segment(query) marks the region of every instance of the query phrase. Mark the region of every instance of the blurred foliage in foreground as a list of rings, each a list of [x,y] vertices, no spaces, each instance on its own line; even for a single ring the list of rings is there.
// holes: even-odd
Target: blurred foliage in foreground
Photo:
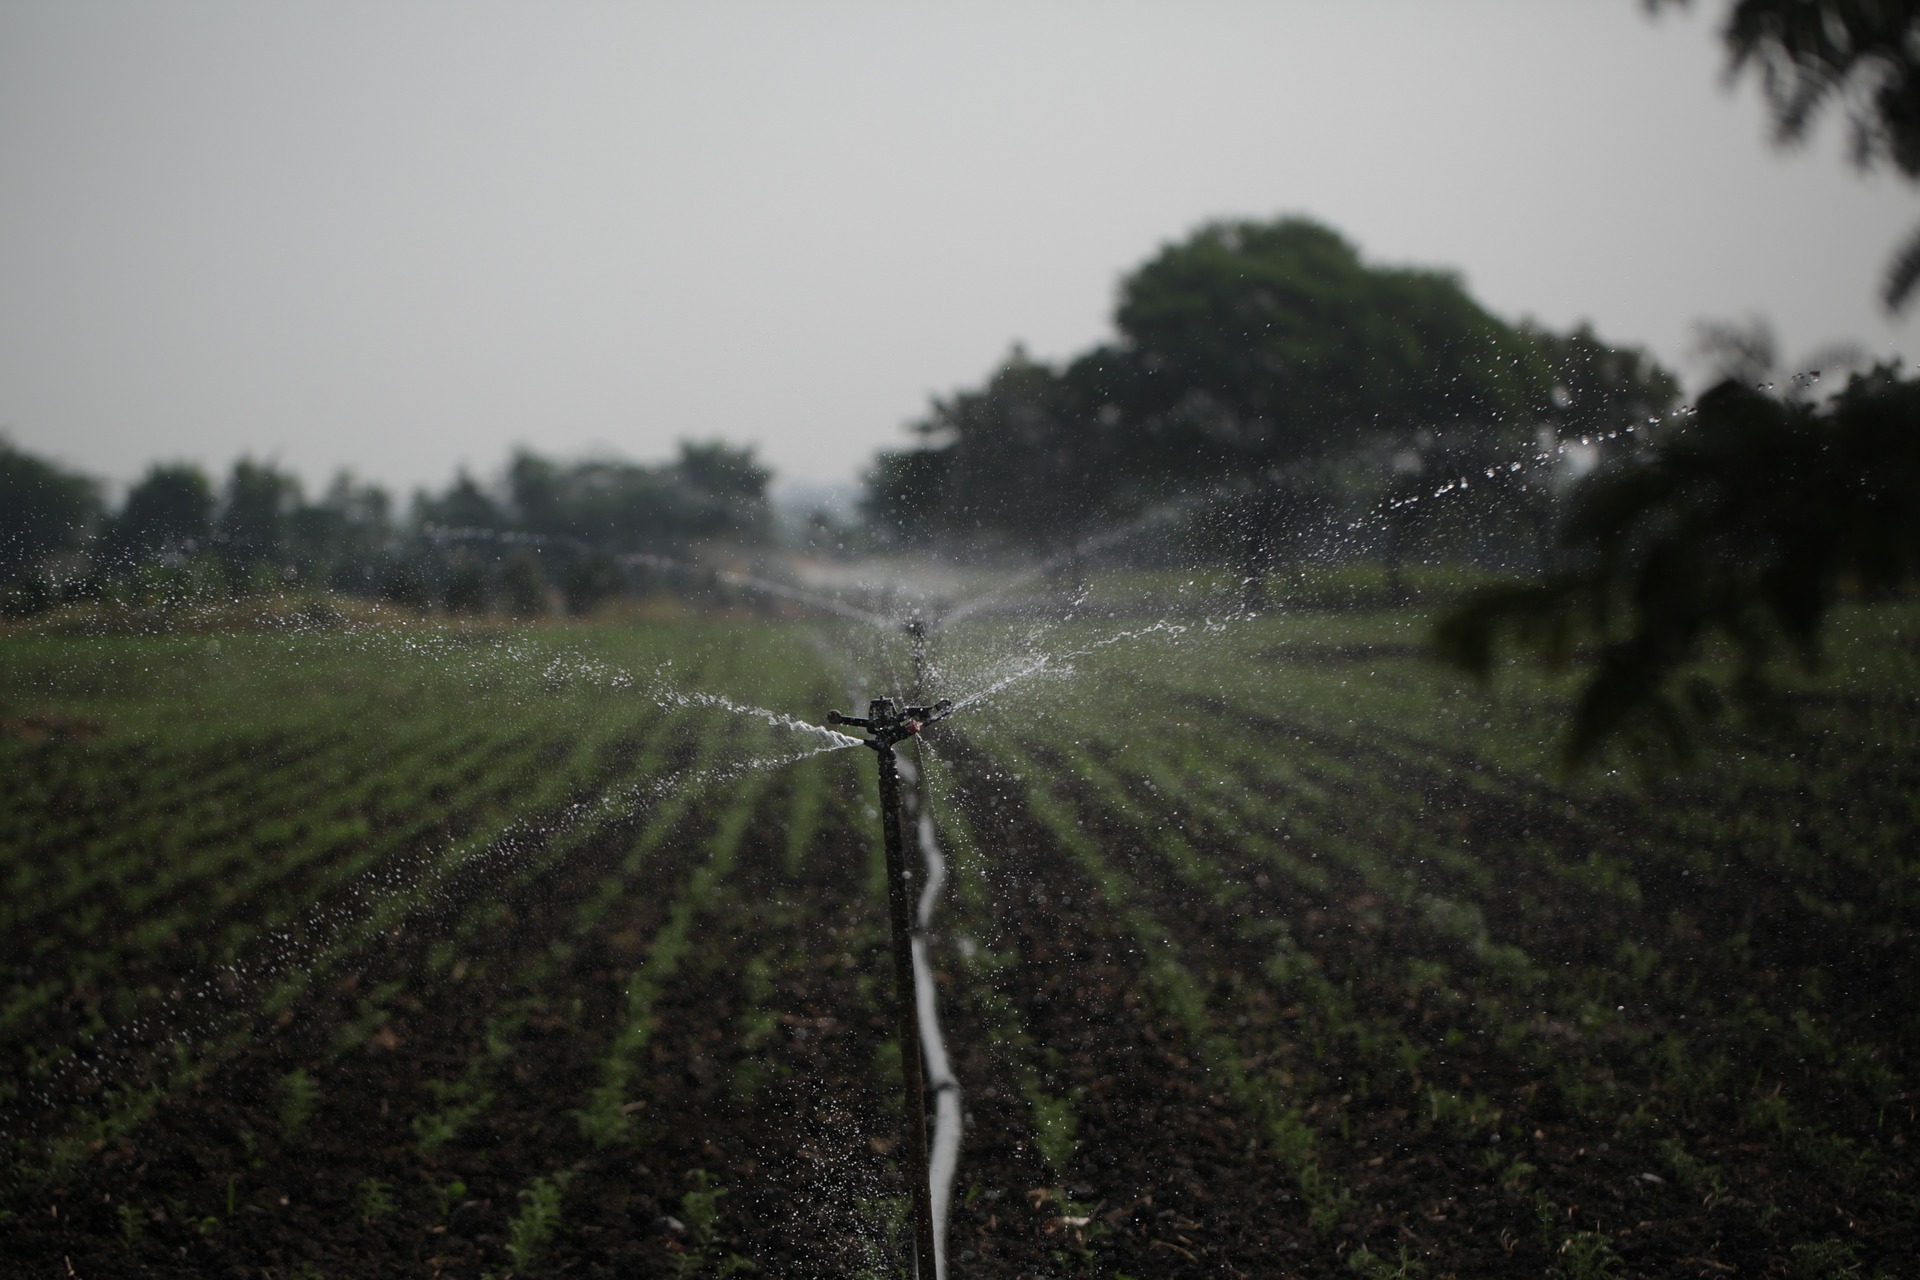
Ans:
[[[1730,0],[1722,30],[1731,76],[1752,70],[1758,78],[1773,118],[1776,141],[1785,146],[1801,143],[1827,106],[1835,103],[1846,115],[1852,161],[1864,171],[1886,164],[1909,182],[1920,180],[1920,5],[1910,0]],[[1920,280],[1920,228],[1914,229],[1894,253],[1882,285],[1882,297],[1890,311],[1905,308]],[[1690,0],[1644,0],[1649,10],[1686,6]]]
[[[1685,754],[1693,724],[1731,702],[1752,716],[1778,712],[1769,672],[1783,652],[1810,666],[1819,658],[1821,625],[1845,591],[1884,596],[1911,583],[1920,564],[1920,386],[1885,368],[1859,377],[1825,406],[1788,402],[1733,382],[1722,383],[1635,452],[1604,466],[1576,491],[1560,537],[1564,566],[1540,580],[1480,589],[1438,627],[1437,646],[1454,662],[1484,677],[1492,672],[1501,639],[1511,637],[1558,663],[1577,662],[1586,677],[1564,744],[1565,763],[1583,763],[1610,737],[1645,752]],[[1730,668],[1713,661],[1722,645],[1737,659]]]

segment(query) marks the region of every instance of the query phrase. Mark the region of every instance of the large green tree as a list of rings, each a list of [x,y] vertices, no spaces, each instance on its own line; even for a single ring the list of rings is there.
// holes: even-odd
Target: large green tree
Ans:
[[[297,477],[273,464],[244,457],[236,461],[227,481],[215,527],[215,536],[221,558],[237,572],[262,563],[278,561],[287,555],[291,518],[301,504],[301,487]]]
[[[752,538],[763,534],[768,520],[766,491],[771,474],[757,462],[751,448],[738,448],[718,442],[682,442],[678,459],[663,466],[596,458],[565,465],[524,449],[516,452],[507,469],[506,482],[511,511],[502,515],[514,528],[585,544],[602,551],[666,551],[715,537]]]
[[[201,468],[191,463],[154,464],[143,478],[134,485],[109,528],[105,544],[109,563],[128,564],[159,553],[183,553],[197,549],[210,536],[215,502],[212,482]]]
[[[1584,328],[1564,337],[1514,326],[1485,311],[1451,273],[1369,263],[1338,233],[1303,218],[1212,223],[1164,249],[1123,280],[1115,316],[1116,338],[1058,367],[1031,360],[1018,348],[982,386],[935,399],[928,415],[912,426],[923,448],[882,455],[869,476],[868,511],[882,533],[902,541],[958,533],[1041,547],[1075,544],[1084,529],[1175,494],[1209,493],[1207,537],[1230,551],[1253,581],[1272,560],[1275,546],[1301,540],[1335,508],[1324,482],[1331,462],[1369,448],[1412,459],[1398,474],[1410,497],[1432,485],[1429,471],[1481,474],[1521,454],[1540,428],[1572,430],[1664,410],[1677,387],[1639,351],[1615,351]],[[1388,541],[1404,544],[1397,518]]]
[[[1200,473],[1259,467],[1284,467],[1330,451],[1347,449],[1379,434],[1455,424],[1486,428],[1521,425],[1549,403],[1552,375],[1528,336],[1482,309],[1450,272],[1370,264],[1337,232],[1300,217],[1275,222],[1216,222],[1162,251],[1123,282],[1115,319],[1121,338],[1113,387],[1131,430],[1158,437],[1156,456],[1183,460]]]
[[[927,416],[911,426],[925,446],[919,451],[884,454],[869,477],[869,512],[885,534],[910,540],[933,533],[971,537],[1001,535],[1025,547],[1043,548],[1076,536],[1115,496],[1129,461],[1113,439],[1116,414],[1109,408],[1105,416],[1096,389],[1089,386],[1090,365],[1083,360],[1063,371],[1033,360],[1018,345],[982,387],[935,399]]]
[[[0,585],[36,571],[51,553],[78,546],[100,516],[101,504],[97,485],[89,478],[63,470],[54,464],[18,449],[8,440],[0,436]]]

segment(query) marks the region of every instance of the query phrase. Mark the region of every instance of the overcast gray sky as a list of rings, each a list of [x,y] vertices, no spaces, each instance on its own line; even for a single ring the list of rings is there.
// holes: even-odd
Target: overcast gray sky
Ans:
[[[1798,152],[1774,151],[1756,87],[1723,88],[1717,0],[1653,21],[1634,0],[969,3],[115,4],[10,0],[0,11],[0,424],[20,445],[122,481],[156,459],[191,458],[222,469],[241,451],[277,458],[316,484],[342,465],[402,488],[498,468],[512,445],[659,459],[684,435],[748,441],[787,479],[848,480],[936,394],[979,380],[1016,339],[1043,357],[1067,356],[1106,334],[1117,279],[1206,218],[1306,213],[1342,230],[1373,260],[1453,267],[1495,312],[1566,327],[1581,318],[1684,369],[1695,318],[1761,313],[1775,321],[1789,355],[1839,338],[1906,353],[1915,330],[1878,312],[1875,285],[1895,242],[1920,213],[1913,189],[1848,169],[1835,127]]]

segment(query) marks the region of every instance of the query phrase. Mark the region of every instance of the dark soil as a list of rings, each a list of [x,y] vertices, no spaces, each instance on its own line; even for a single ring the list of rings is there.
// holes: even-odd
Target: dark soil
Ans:
[[[1894,1275],[1919,1251],[1908,1098],[1862,1141],[1854,1104],[1840,1098],[1814,1119],[1853,1138],[1857,1160],[1753,1122],[1740,1081],[1685,1095],[1651,1069],[1647,1052],[1540,1020],[1546,1051],[1503,1045],[1454,1000],[1405,990],[1404,957],[1435,946],[1418,919],[1336,870],[1324,894],[1304,894],[1191,822],[1187,831],[1238,892],[1201,894],[1084,790],[1067,790],[1089,833],[1130,878],[1207,992],[1213,1029],[1237,1046],[1243,1072],[1296,1108],[1314,1132],[1316,1160],[1351,1197],[1337,1223],[1316,1230],[1297,1181],[1170,1012],[1155,1005],[1144,956],[1071,857],[1032,819],[985,757],[956,742],[948,756],[998,874],[987,918],[960,918],[936,944],[945,1024],[968,1115],[948,1244],[952,1276],[1335,1276],[1364,1248],[1391,1267],[1404,1252],[1431,1276],[1538,1276],[1570,1261],[1563,1242],[1583,1231],[1605,1241],[1629,1275],[1787,1274],[1793,1243],[1839,1239]],[[637,1140],[598,1148],[577,1124],[648,947],[698,861],[715,813],[699,811],[644,864],[613,911],[583,938],[570,938],[573,911],[611,871],[635,832],[617,827],[506,903],[448,969],[430,960],[443,929],[399,930],[357,964],[326,978],[297,1016],[265,1023],[129,1138],[103,1143],[64,1184],[7,1191],[0,1248],[12,1274],[28,1276],[717,1276],[737,1256],[769,1276],[894,1274],[888,1219],[904,1185],[892,1158],[900,1121],[886,1064],[892,992],[868,818],[848,785],[798,872],[783,867],[785,787],[764,794],[724,900],[696,922],[697,944],[656,1005],[648,1074],[631,1101]],[[1679,892],[1649,866],[1641,909],[1603,909],[1526,865],[1522,835],[1550,828],[1568,860],[1585,856],[1556,802],[1493,799],[1439,775],[1405,780],[1442,798],[1509,887],[1488,920],[1540,962],[1610,959],[1622,938],[1669,927]],[[1398,1026],[1427,1053],[1410,1073],[1302,1006],[1282,1004],[1263,977],[1279,920],[1369,1026]],[[413,1122],[443,1105],[428,1082],[457,1080],[486,1049],[488,1019],[512,1007],[526,1018],[484,1086],[492,1100],[452,1142],[423,1156]],[[1025,1062],[1074,1105],[1080,1131],[1069,1177],[1043,1165],[1019,1075]],[[962,929],[1009,959],[992,985],[1018,1012],[1027,1040],[999,1044],[983,990],[956,950]],[[561,1187],[561,1220],[527,1266],[514,1270],[513,1223],[541,1178]],[[293,1133],[281,1128],[282,1079],[298,1067],[318,1084],[318,1111]],[[1603,1104],[1575,1111],[1554,1083],[1560,1067],[1600,1081]],[[1484,1100],[1499,1118],[1436,1119],[1431,1090]],[[1716,1174],[1690,1184],[1663,1153],[1674,1142]],[[524,980],[559,942],[571,948],[537,988]],[[1695,1007],[1649,991],[1661,1018]],[[339,1035],[351,1024],[371,1031],[342,1054]],[[1524,996],[1483,982],[1475,990],[1518,1003]]]

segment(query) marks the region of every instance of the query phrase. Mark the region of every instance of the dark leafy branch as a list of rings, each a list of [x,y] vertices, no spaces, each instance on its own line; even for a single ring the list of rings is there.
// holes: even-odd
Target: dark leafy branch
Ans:
[[[1832,104],[1848,116],[1853,161],[1864,170],[1886,162],[1909,181],[1920,180],[1920,5],[1911,0],[1733,0],[1722,31],[1733,75],[1752,70],[1758,77],[1772,115],[1777,140],[1786,145],[1803,141],[1812,123]],[[1881,289],[1888,308],[1902,308],[1920,281],[1920,229],[1916,229],[1896,252]],[[1686,4],[1688,0],[1646,0],[1649,9]]]
[[[1880,595],[1903,587],[1920,572],[1920,385],[1883,366],[1823,406],[1782,400],[1736,383],[1725,382],[1701,398],[1696,413],[1676,420],[1644,451],[1597,472],[1577,491],[1561,536],[1563,568],[1539,581],[1487,589],[1470,597],[1437,627],[1436,648],[1453,663],[1486,679],[1508,641],[1585,675],[1563,749],[1567,766],[1585,763],[1616,739],[1637,753],[1686,754],[1696,725],[1728,703],[1757,715],[1778,711],[1775,672],[1782,656],[1808,666],[1818,662],[1822,627],[1834,606],[1849,590]]]

